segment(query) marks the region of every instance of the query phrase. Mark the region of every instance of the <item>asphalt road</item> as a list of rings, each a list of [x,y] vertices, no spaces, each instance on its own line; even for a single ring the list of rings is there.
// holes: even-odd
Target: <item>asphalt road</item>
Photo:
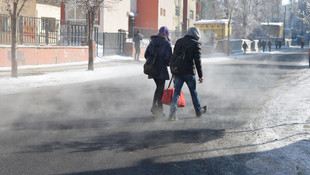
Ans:
[[[148,80],[144,74],[131,77],[45,88],[9,95],[1,95],[0,108],[0,175],[33,175],[52,174],[56,175],[123,174],[148,175],[171,174],[253,174],[245,163],[258,155],[257,151],[254,145],[244,146],[239,138],[247,133],[237,131],[256,114],[265,103],[274,97],[274,91],[285,82],[293,78],[297,72],[308,68],[305,64],[308,58],[306,53],[295,52],[282,55],[269,55],[248,59],[203,64],[205,83],[197,85],[201,103],[209,106],[209,112],[200,119],[196,118],[188,89],[184,86],[183,91],[185,95],[187,106],[178,110],[179,121],[170,122],[165,118],[153,118],[150,112],[151,104],[155,85],[153,80]],[[247,137],[247,143],[256,138]],[[165,112],[169,112],[169,107],[165,105]]]

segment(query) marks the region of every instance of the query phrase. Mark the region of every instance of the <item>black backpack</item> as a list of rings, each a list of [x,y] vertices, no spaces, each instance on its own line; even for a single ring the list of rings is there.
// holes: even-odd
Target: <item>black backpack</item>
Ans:
[[[159,52],[162,47],[162,45],[157,48],[154,45],[153,49],[146,59],[146,63],[144,65],[144,73],[148,75],[153,76],[153,77],[159,75],[160,71],[160,68],[156,66],[156,64],[157,56],[158,50]]]
[[[174,75],[182,75],[184,71],[186,62],[185,63],[185,58],[186,50],[192,46],[186,47],[182,44],[177,48],[175,49],[172,55],[171,59],[169,63],[171,73]]]

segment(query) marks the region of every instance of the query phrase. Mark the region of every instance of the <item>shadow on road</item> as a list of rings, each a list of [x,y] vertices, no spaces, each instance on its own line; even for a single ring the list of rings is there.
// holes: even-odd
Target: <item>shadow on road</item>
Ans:
[[[215,174],[219,175],[232,174],[310,174],[310,169],[306,162],[300,160],[302,160],[310,155],[310,151],[306,148],[310,146],[309,140],[302,140],[280,148],[267,151],[232,155],[222,156],[211,158],[165,162],[161,162],[156,158],[146,159],[139,162],[134,166],[130,167],[97,170],[62,174],[60,175],[133,175],[131,174],[140,175],[159,175],[170,174],[177,175],[181,174],[202,175],[211,175]],[[285,153],[294,151],[302,151],[304,156],[300,157],[294,157],[294,154],[290,155]]]
[[[31,145],[26,147],[22,153],[39,152],[51,152],[64,149],[70,149],[72,153],[79,152],[91,152],[101,150],[111,150],[134,151],[142,149],[156,149],[165,147],[170,144],[181,143],[199,143],[199,144],[223,137],[224,135],[224,130],[197,129],[198,130],[176,130],[154,131],[140,131],[132,132],[126,131],[110,133],[103,133],[100,135],[92,137],[84,141],[79,140],[79,141],[52,142],[48,142],[40,145]]]

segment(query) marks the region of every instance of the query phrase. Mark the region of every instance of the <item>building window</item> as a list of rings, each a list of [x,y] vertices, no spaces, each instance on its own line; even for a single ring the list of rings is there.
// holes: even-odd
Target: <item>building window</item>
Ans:
[[[162,8],[160,10],[160,15],[162,16],[166,16],[166,10]]]
[[[176,16],[180,16],[180,7],[178,6],[176,6],[175,10],[175,14]]]
[[[75,4],[75,5],[68,6],[68,8],[66,8],[66,20],[73,21],[77,23],[86,23],[86,21],[87,15],[85,10],[81,7]],[[97,15],[95,15],[95,19],[94,24],[99,24],[99,9],[97,14],[96,12]]]
[[[190,19],[194,19],[194,13],[191,9],[190,11],[189,16]]]
[[[0,32],[9,32],[10,30],[11,25],[10,24],[10,16],[8,15],[0,15],[0,24],[1,22],[0,28]]]

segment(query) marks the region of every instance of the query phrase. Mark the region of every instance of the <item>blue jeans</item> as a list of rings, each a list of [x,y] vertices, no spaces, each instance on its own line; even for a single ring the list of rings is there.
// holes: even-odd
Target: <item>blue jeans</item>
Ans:
[[[201,107],[200,102],[198,97],[198,93],[196,89],[196,80],[195,75],[187,74],[189,75],[179,76],[175,76],[174,85],[175,83],[175,89],[173,97],[171,101],[170,108],[170,114],[176,114],[177,107],[178,101],[183,84],[186,83],[189,89],[192,99],[193,104],[195,109],[196,114],[201,111]]]

